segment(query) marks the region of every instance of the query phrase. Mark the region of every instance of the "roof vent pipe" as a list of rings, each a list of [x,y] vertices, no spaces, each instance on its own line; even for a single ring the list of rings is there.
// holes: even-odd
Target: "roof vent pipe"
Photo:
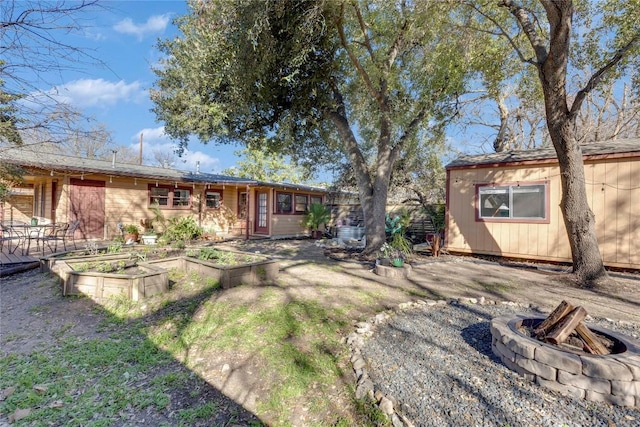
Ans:
[[[115,168],[116,156],[117,150],[112,150],[113,155],[112,156],[112,168]]]
[[[199,174],[200,172],[200,163],[199,159],[196,163],[196,174]]]

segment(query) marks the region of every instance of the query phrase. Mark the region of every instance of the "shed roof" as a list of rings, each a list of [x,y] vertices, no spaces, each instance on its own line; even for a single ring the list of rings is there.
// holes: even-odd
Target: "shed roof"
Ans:
[[[510,151],[477,155],[465,155],[461,156],[446,166],[447,169],[469,166],[505,164],[519,162],[534,163],[538,161],[553,159],[557,159],[556,153],[553,146],[547,146],[530,150]],[[637,153],[640,157],[640,138],[633,139],[616,140],[581,144],[582,152],[585,157],[596,156],[603,156],[615,154],[630,153]]]
[[[72,174],[89,173],[162,180],[167,180],[185,183],[235,184],[277,186],[301,189],[311,191],[326,192],[326,189],[306,185],[283,183],[269,183],[248,179],[208,173],[187,171],[127,163],[123,163],[117,160],[110,161],[61,155],[56,153],[40,152],[24,147],[1,147],[0,152],[0,161],[7,163],[29,168],[34,168]]]

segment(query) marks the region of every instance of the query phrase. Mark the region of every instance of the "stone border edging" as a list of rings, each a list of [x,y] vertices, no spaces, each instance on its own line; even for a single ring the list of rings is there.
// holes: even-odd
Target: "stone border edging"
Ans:
[[[421,307],[442,307],[448,305],[506,305],[525,308],[537,308],[531,305],[507,301],[499,302],[482,298],[468,298],[465,297],[447,300],[419,300],[415,302],[400,303],[397,308],[379,313],[366,321],[358,322],[354,325],[356,330],[343,339],[352,351],[350,359],[357,379],[355,395],[356,399],[370,398],[385,415],[391,420],[393,427],[415,427],[412,421],[397,410],[402,404],[391,396],[386,396],[380,389],[375,386],[368,373],[367,364],[362,355],[361,350],[366,339],[372,337],[376,327],[383,325],[388,322],[391,317],[399,312]]]

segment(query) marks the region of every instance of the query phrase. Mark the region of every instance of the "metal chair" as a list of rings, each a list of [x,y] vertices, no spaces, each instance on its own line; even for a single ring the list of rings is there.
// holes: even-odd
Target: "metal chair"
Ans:
[[[57,252],[57,247],[58,241],[62,241],[66,252],[66,246],[65,242],[66,238],[66,234],[70,226],[70,223],[63,223],[57,224],[54,227],[47,231],[47,233],[38,239],[42,241],[42,253],[44,256],[45,248],[45,243],[53,253]],[[51,244],[53,243],[53,249]]]
[[[11,223],[0,223],[0,228],[2,232],[2,236],[0,240],[0,251],[6,242],[7,243],[8,249],[9,254],[14,254],[18,248],[22,248],[23,244],[25,240],[25,235],[17,230],[13,228]],[[12,250],[11,246],[12,242],[16,242],[15,246],[14,246]]]
[[[68,227],[65,232],[64,235],[63,239],[63,243],[65,251],[66,251],[66,241],[69,237],[72,241],[75,249],[77,250],[77,248],[75,240],[75,233],[78,229],[80,225],[80,220],[75,220],[68,223]]]

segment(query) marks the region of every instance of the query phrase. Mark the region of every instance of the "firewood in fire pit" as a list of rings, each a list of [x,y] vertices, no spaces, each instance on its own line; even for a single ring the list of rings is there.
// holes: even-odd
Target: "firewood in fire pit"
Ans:
[[[598,338],[585,324],[581,322],[575,328],[576,332],[584,342],[586,347],[585,350],[590,353],[598,355],[602,355],[609,354],[608,349],[602,344]]]
[[[534,329],[534,334],[540,339],[544,339],[545,335],[565,316],[574,309],[573,305],[563,300],[549,315],[543,322]]]
[[[587,313],[582,306],[575,307],[566,301],[562,301],[547,318],[536,327],[533,332],[538,339],[557,345],[565,344],[573,348],[580,348],[589,353],[599,355],[610,354],[611,343],[595,334],[589,329],[583,321],[586,317]]]
[[[557,345],[565,341],[567,337],[571,334],[578,324],[586,318],[587,313],[585,309],[580,306],[575,308],[561,319],[546,337],[546,341]]]

